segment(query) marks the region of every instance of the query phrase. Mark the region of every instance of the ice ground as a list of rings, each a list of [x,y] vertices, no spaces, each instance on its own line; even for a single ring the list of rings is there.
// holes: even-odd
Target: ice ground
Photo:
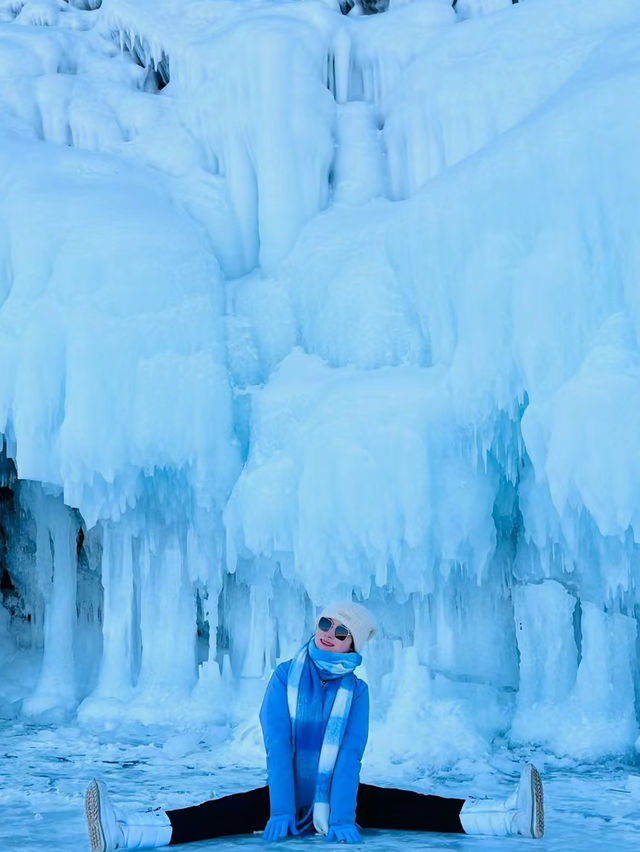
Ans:
[[[83,809],[84,785],[95,775],[106,781],[114,797],[135,807],[157,806],[178,807],[262,784],[265,774],[259,763],[233,753],[222,743],[226,733],[221,729],[218,744],[212,728],[205,734],[176,734],[175,729],[155,728],[97,732],[72,726],[55,728],[19,723],[0,727],[0,805],[3,815],[0,825],[0,849],[4,852],[87,852]],[[615,762],[589,767],[538,752],[519,752],[498,748],[489,761],[468,761],[445,772],[403,775],[402,767],[397,765],[391,778],[374,758],[365,757],[364,780],[459,797],[470,793],[503,796],[511,789],[521,760],[533,759],[543,772],[546,800],[546,836],[540,841],[512,838],[486,838],[391,832],[366,832],[362,847],[375,852],[393,852],[400,849],[493,852],[536,850],[540,852],[636,852],[640,835],[640,775],[636,768]],[[265,848],[261,837],[247,837],[215,840],[184,846],[196,852]],[[300,840],[290,839],[267,848],[295,852],[325,848],[325,841],[319,838]]]

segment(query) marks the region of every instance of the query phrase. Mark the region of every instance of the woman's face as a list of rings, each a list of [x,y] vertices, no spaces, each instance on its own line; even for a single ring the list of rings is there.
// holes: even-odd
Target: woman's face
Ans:
[[[352,637],[347,628],[339,622],[334,619],[324,617],[319,620],[317,625],[314,640],[315,646],[319,649],[341,653],[351,652],[353,646]],[[344,638],[338,638],[338,636],[343,635],[345,630],[348,632]],[[336,637],[336,629],[338,633]]]

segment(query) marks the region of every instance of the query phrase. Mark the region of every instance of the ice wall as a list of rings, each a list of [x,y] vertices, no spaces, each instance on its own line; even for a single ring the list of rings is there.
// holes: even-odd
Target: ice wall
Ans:
[[[398,2],[382,15],[346,17],[330,2],[268,3],[104,0],[100,9],[13,0],[0,4],[0,430],[0,591],[1,714],[31,717],[229,723],[246,738],[265,678],[310,632],[316,606],[337,595],[367,600],[382,626],[364,662],[373,695],[374,752],[382,762],[442,766],[483,752],[497,735],[586,759],[631,752],[637,734],[639,701],[638,578],[639,242],[633,228],[640,178],[637,156],[640,13],[632,0],[501,3]],[[431,732],[416,744],[412,724]]]

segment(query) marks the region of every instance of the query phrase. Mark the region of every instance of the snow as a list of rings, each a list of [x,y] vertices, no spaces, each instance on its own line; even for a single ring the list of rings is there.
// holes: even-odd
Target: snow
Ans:
[[[0,568],[3,604],[0,608],[0,713],[18,750],[56,725],[70,745],[126,721],[143,741],[146,727],[181,722],[188,740],[173,743],[166,755],[186,754],[193,729],[221,738],[255,770],[261,748],[252,717],[272,666],[293,653],[311,630],[316,607],[339,595],[366,600],[382,626],[364,661],[373,696],[372,767],[381,779],[470,776],[469,761],[496,761],[501,750],[538,748],[550,765],[588,775],[575,807],[616,823],[622,848],[636,816],[623,803],[635,788],[588,806],[618,770],[608,760],[637,761],[640,682],[638,660],[640,253],[637,235],[640,11],[633,0],[525,0],[519,4],[430,0],[393,3],[385,14],[342,16],[333,2],[237,0],[79,3],[3,0],[0,5]],[[559,844],[580,827],[561,804]],[[572,801],[559,773],[558,801]],[[415,718],[431,736],[415,737]]]

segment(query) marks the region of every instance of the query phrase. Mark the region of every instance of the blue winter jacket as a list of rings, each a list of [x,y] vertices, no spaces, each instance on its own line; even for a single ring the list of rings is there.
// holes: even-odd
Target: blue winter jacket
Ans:
[[[260,718],[266,750],[271,816],[295,816],[297,827],[301,828],[299,822],[313,804],[314,790],[305,789],[295,775],[293,755],[292,729],[287,700],[287,681],[291,660],[277,666],[268,684],[260,712]],[[368,735],[369,697],[367,684],[354,676],[356,681],[352,703],[343,738],[336,761],[331,784],[329,826],[355,824],[356,799],[362,758]],[[333,699],[339,680],[328,681],[323,693],[323,718],[325,725],[329,717]],[[306,831],[314,830],[311,825]]]

